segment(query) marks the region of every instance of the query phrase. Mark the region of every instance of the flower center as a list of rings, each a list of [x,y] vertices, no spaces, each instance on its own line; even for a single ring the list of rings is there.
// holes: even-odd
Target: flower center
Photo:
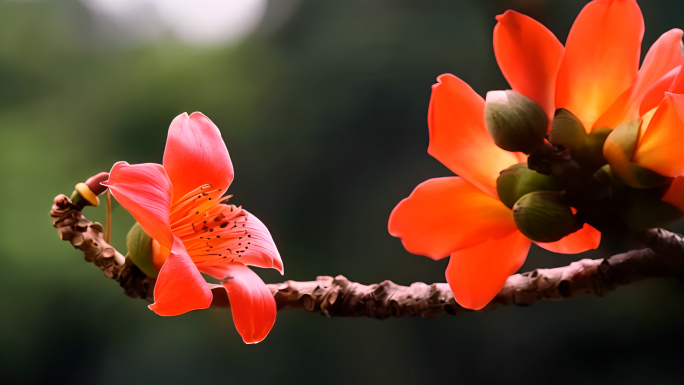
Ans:
[[[206,266],[233,260],[239,257],[248,250],[252,243],[251,225],[248,221],[249,214],[240,207],[226,203],[232,196],[221,197],[222,193],[221,189],[213,189],[211,185],[203,185],[187,194],[172,205],[170,219],[173,234],[181,239],[194,263],[199,266]],[[156,263],[155,256],[163,262],[168,256],[168,251],[160,247],[158,253],[153,253],[153,259]]]

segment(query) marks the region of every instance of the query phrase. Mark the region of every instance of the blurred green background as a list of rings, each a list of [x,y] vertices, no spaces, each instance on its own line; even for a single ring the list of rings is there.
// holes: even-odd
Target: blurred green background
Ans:
[[[512,8],[541,20],[564,41],[573,20],[586,1],[520,0],[459,1],[271,0],[241,37],[203,39],[185,35],[155,19],[151,0],[126,0],[128,9],[108,12],[93,5],[104,1],[0,1],[0,324],[0,383],[142,384],[263,383],[532,383],[681,383],[684,368],[684,291],[676,280],[646,280],[599,298],[591,296],[522,308],[501,308],[489,314],[393,319],[331,319],[301,311],[281,311],[269,338],[255,346],[243,345],[227,310],[207,310],[165,319],[148,310],[144,301],[127,298],[121,289],[58,237],[48,214],[54,195],[71,192],[75,184],[123,159],[131,163],[161,162],[168,123],[181,112],[203,111],[221,128],[237,173],[230,194],[269,226],[285,263],[286,280],[312,280],[318,275],[343,275],[365,284],[390,279],[401,284],[444,281],[446,263],[408,254],[385,229],[390,210],[424,179],[452,174],[426,152],[428,141],[426,116],[431,86],[438,75],[450,71],[467,81],[479,93],[508,87],[495,62],[491,44],[494,16]],[[684,27],[683,1],[640,2],[646,22],[645,48],[669,28]],[[564,265],[583,256],[553,255],[534,246],[523,270]],[[124,253],[126,232],[134,221],[119,205],[114,206],[113,244]],[[104,209],[89,208],[85,213],[90,219],[104,221]],[[283,280],[275,271],[258,270],[267,283]]]

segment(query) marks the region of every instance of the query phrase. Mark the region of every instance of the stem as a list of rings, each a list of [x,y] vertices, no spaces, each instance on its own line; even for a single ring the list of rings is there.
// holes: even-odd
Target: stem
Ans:
[[[104,238],[106,243],[110,243],[111,237],[111,193],[109,189],[107,189],[106,194],[106,229],[105,238]]]
[[[510,276],[499,293],[482,311],[489,311],[503,305],[528,306],[538,301],[563,300],[586,294],[603,295],[617,288],[643,279],[657,277],[681,277],[684,273],[684,240],[681,236],[662,229],[652,229],[639,234],[638,240],[648,247],[596,260],[584,259],[563,267],[548,269],[537,269],[531,272]],[[447,283],[414,283],[409,286],[402,286],[389,281],[368,285],[353,282],[342,276],[333,277],[322,276],[313,281],[302,282],[290,281],[268,285],[276,300],[278,310],[297,309],[321,313],[329,317],[363,316],[378,319],[415,315],[433,317],[443,313],[454,315],[471,311],[457,304]],[[144,275],[130,260],[125,258],[104,240],[101,225],[87,220],[65,195],[60,195],[55,198],[50,215],[54,218],[53,225],[59,229],[60,239],[68,241],[84,253],[86,261],[93,262],[110,278],[118,282],[128,296],[153,302],[153,292],[155,280]],[[229,301],[225,290],[218,285],[212,285],[214,296],[212,307],[230,307]]]

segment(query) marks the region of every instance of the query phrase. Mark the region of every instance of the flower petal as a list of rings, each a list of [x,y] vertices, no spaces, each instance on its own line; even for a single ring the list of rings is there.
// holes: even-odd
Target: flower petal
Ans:
[[[666,92],[679,93],[682,92],[673,92],[671,88],[675,86],[675,80],[679,78],[682,66],[678,66],[669,72],[650,87],[644,95],[640,103],[639,112],[639,116],[643,116],[650,111],[656,108],[664,98]]]
[[[216,125],[199,111],[188,116],[186,112],[178,116],[173,120],[170,126],[163,160],[163,164],[173,185],[173,198],[174,202],[202,185],[209,184],[215,189],[226,190],[232,181],[234,173],[229,154],[220,132]]]
[[[510,10],[496,17],[498,22],[494,29],[494,52],[500,68],[512,89],[528,97],[538,103],[546,112],[551,122],[553,118],[555,110],[554,98],[556,77],[562,56],[564,48],[555,35],[540,23],[525,15]]]
[[[684,71],[679,71],[672,82],[670,86],[666,91],[670,93],[677,94],[684,94]],[[653,107],[657,106],[657,104],[652,106]],[[644,107],[643,109],[644,109],[648,107]]]
[[[280,255],[270,233],[264,224],[254,215],[244,210],[245,218],[243,229],[246,233],[248,238],[247,249],[240,256],[239,261],[246,265],[250,265],[265,268],[274,268],[284,275],[283,264]]]
[[[283,274],[283,264],[276,246],[266,226],[255,216],[240,207],[224,204],[219,204],[208,211],[202,231],[183,239],[190,255],[197,264],[201,271],[209,274],[218,279],[223,279],[226,275],[222,269],[226,262],[236,261],[243,264],[267,268],[273,268]]]
[[[451,288],[456,301],[463,307],[474,310],[482,309],[496,296],[503,287],[508,277],[513,274],[523,265],[532,242],[517,230],[505,237],[481,243],[475,246],[452,253],[446,272],[446,279]]]
[[[583,228],[567,236],[556,242],[544,243],[534,242],[539,246],[545,249],[556,253],[565,254],[575,254],[598,248],[601,240],[601,233],[597,230],[588,224],[584,224]]]
[[[634,163],[668,177],[676,177],[684,174],[684,136],[684,95],[668,94],[665,97],[655,113],[642,138],[638,144],[632,159]]]
[[[237,329],[246,344],[258,343],[263,340],[270,331],[275,321],[277,310],[273,295],[258,275],[241,263],[233,262],[228,267],[229,277],[221,283],[227,290],[234,322]]]
[[[665,195],[663,196],[662,201],[671,204],[679,209],[684,214],[684,177],[676,177],[672,182]]]
[[[147,234],[168,248],[173,246],[173,237],[169,221],[169,215],[172,187],[168,177],[162,165],[152,163],[131,165],[125,162],[118,162],[112,167],[108,182],[103,182],[110,190],[119,203],[133,216]]]
[[[619,97],[594,125],[596,127],[615,127],[623,122],[640,118],[639,109],[642,100],[651,87],[674,69],[684,64],[684,56],[681,49],[682,29],[673,29],[663,34],[651,47],[646,56],[633,85]]]
[[[555,100],[557,108],[564,108],[570,111],[583,123],[586,130],[590,132],[596,121],[624,91],[630,87],[637,74],[640,56],[640,48],[644,30],[643,16],[635,0],[594,0],[586,5],[575,21],[567,40],[557,79]]]
[[[402,238],[402,243],[408,252],[429,257],[433,259],[441,259],[455,251],[473,246],[482,242],[503,237],[516,230],[511,210],[497,199],[491,197],[460,177],[445,177],[428,180],[417,186],[410,196],[399,203],[390,215],[389,224],[389,234]]]
[[[213,297],[210,288],[187,253],[183,244],[178,237],[174,237],[173,247],[168,258],[162,267],[157,278],[154,289],[154,295],[155,303],[148,307],[158,314],[164,316],[172,316],[182,314],[192,310],[209,308]]]
[[[430,141],[428,153],[437,159],[451,170],[493,197],[497,197],[496,188],[496,181],[501,171],[518,162],[515,154],[498,148],[486,129],[484,117],[484,100],[477,94],[462,80],[450,74],[438,76],[438,82],[433,86],[428,115],[428,122],[430,134]]]

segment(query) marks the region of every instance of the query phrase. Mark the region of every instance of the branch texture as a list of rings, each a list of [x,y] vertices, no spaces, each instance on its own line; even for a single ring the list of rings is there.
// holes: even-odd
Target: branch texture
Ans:
[[[501,305],[528,306],[538,301],[561,300],[584,294],[592,294],[601,296],[618,287],[651,277],[681,277],[684,273],[684,240],[681,236],[662,229],[653,229],[640,234],[640,240],[647,248],[632,251],[597,260],[584,259],[563,267],[548,269],[537,269],[527,273],[511,275],[500,293],[482,311],[489,311]],[[379,319],[416,315],[428,318],[444,313],[454,315],[471,311],[457,304],[447,283],[426,284],[418,282],[408,286],[398,285],[390,281],[369,285],[352,282],[341,275],[336,277],[320,276],[314,281],[303,282],[291,281],[268,285],[276,300],[278,310],[301,309],[311,312],[319,312],[328,317],[357,317],[362,316]],[[129,260],[104,241],[102,225],[88,221],[64,194],[55,198],[50,215],[54,218],[53,225],[59,229],[60,238],[69,242],[83,253],[86,261],[92,262],[102,270],[107,277],[119,282],[128,296],[153,301],[154,279],[146,276]],[[212,307],[230,307],[225,290],[216,284]]]

